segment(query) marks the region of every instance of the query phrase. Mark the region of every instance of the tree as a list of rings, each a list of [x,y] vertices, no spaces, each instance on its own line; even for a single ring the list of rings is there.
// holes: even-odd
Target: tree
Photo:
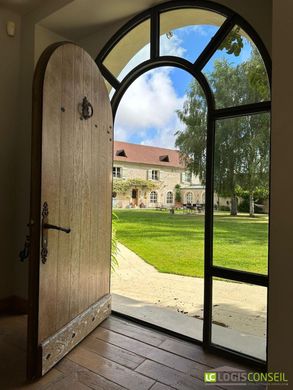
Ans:
[[[216,127],[215,148],[214,182],[215,190],[218,195],[231,198],[231,215],[237,215],[237,190],[239,186],[250,193],[250,215],[254,214],[254,192],[261,187],[268,188],[269,156],[269,117],[265,114],[221,120],[217,121]],[[216,105],[218,108],[227,107],[265,100],[269,98],[269,91],[266,71],[257,49],[253,49],[250,59],[236,66],[223,59],[214,61],[214,71],[207,76],[215,96]],[[203,92],[197,81],[193,81],[187,93],[187,97],[182,109],[177,112],[179,118],[185,126],[185,130],[176,132],[176,145],[180,151],[181,157],[189,170],[199,176],[202,183],[205,181],[206,149],[207,109]],[[230,40],[225,47],[227,51],[232,50],[235,54],[237,38]]]
[[[175,200],[177,203],[181,203],[182,199],[181,194],[181,188],[180,184],[176,184],[178,185],[175,185]]]
[[[270,119],[268,114],[263,114],[243,118],[243,131],[244,147],[240,154],[242,156],[240,169],[238,174],[239,178],[238,181],[240,188],[249,194],[249,213],[252,218],[254,215],[254,204],[255,194],[259,194],[261,191],[268,194],[269,190],[269,173],[270,155],[269,151],[270,147],[269,124]]]

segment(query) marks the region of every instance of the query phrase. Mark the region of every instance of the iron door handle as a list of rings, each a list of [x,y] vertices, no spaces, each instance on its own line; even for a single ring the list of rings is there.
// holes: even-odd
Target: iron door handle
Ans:
[[[72,231],[71,230],[70,228],[66,228],[55,225],[53,225],[48,223],[44,223],[43,226],[44,229],[51,229],[60,231],[64,232],[68,234]]]
[[[41,260],[44,265],[47,261],[48,253],[48,230],[51,229],[64,232],[68,234],[71,232],[71,228],[66,228],[48,223],[48,218],[49,212],[48,203],[44,202],[42,209],[42,222],[41,226],[42,230],[41,247]]]

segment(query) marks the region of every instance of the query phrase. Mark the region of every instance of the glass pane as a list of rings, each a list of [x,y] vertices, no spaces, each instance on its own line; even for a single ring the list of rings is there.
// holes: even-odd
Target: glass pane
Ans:
[[[192,9],[182,9],[165,12],[160,15],[160,55],[178,56],[188,60],[194,62],[226,19],[222,15],[209,11],[191,8]]]
[[[221,108],[246,104],[270,100],[270,89],[267,74],[264,63],[258,50],[248,35],[239,27],[235,27],[227,37],[204,68],[203,70],[215,95],[215,99],[217,108]]]
[[[189,152],[186,148],[194,138],[200,139],[201,157],[201,164],[205,165],[206,131],[206,104],[204,95],[199,85],[188,72],[172,67],[159,67],[143,74],[130,85],[120,102],[114,124],[114,141],[113,166],[120,168],[120,176],[113,179],[113,206],[116,217],[113,221],[120,249],[117,255],[118,263],[112,273],[111,288],[113,295],[113,309],[123,313],[199,340],[202,340],[203,308],[204,264],[205,186],[198,174],[191,174],[184,162],[180,160],[179,148],[185,153],[186,161],[191,162]],[[190,102],[195,103],[203,124],[198,127],[193,108],[187,108]],[[194,122],[188,120],[192,115]]]
[[[259,273],[267,275],[268,261],[268,239],[269,185],[270,141],[270,113],[265,113],[254,115],[216,121],[214,181],[215,194],[214,199],[214,215],[213,264],[219,266]]]
[[[262,360],[266,360],[266,340],[267,318],[267,288],[265,287],[236,282],[227,280],[214,278],[213,283],[213,300],[212,323],[212,343],[258,358]]]
[[[120,81],[133,69],[142,62],[148,60],[150,57],[150,20],[148,19],[137,26],[133,29],[120,40],[105,59],[103,63],[114,76]]]

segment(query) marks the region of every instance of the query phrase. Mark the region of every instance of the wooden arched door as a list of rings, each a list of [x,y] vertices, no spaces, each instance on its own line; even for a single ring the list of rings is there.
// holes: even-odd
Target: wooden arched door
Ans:
[[[109,290],[111,247],[111,191],[112,169],[112,112],[106,88],[100,72],[92,58],[81,48],[71,43],[64,43],[51,46],[45,51],[40,59],[35,72],[33,95],[32,175],[31,184],[31,244],[29,290],[28,377],[43,375],[110,314],[111,308]]]

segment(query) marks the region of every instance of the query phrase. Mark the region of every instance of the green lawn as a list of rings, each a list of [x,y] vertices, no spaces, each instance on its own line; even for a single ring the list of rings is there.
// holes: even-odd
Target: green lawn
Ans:
[[[172,215],[165,211],[145,210],[124,210],[114,210],[118,217],[117,226],[117,236],[119,241],[155,267],[158,271],[163,272],[189,276],[203,276],[204,242],[204,215],[183,214],[182,212]],[[252,219],[243,214],[237,217],[232,217],[225,213],[216,213],[215,218],[214,249],[214,264],[226,267],[260,273],[267,273],[267,266],[268,246],[267,242],[268,234],[268,218],[264,216],[258,216]]]

